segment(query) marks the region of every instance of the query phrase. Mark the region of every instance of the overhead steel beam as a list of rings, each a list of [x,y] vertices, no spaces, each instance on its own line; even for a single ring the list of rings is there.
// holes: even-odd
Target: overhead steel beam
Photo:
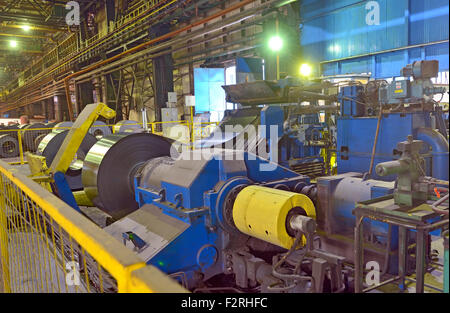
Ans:
[[[63,31],[66,30],[66,27],[47,27],[36,25],[31,25],[28,23],[16,24],[12,24],[0,23],[0,28],[6,28],[19,29],[23,29],[23,26],[26,25],[30,27],[30,30],[41,31],[53,33],[55,33],[59,31]]]
[[[52,38],[48,36],[34,35],[15,34],[8,33],[0,33],[0,36],[7,37],[25,38],[26,39],[52,39]]]

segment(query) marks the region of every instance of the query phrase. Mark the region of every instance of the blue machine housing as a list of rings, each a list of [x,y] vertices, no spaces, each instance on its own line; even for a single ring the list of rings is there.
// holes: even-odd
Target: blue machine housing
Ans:
[[[403,141],[411,134],[415,139],[424,141],[426,146],[423,152],[426,164],[425,170],[427,175],[439,179],[448,180],[449,147],[447,138],[433,129],[432,116],[434,116],[437,125],[443,119],[442,113],[423,110],[414,112],[384,114],[381,120],[380,129],[374,161],[374,167],[379,163],[398,159],[399,155],[396,150],[397,143]],[[341,103],[341,115],[337,120],[337,140],[338,174],[352,172],[367,173],[369,170],[378,122],[378,117],[372,116],[366,116],[364,103],[361,95],[365,88],[361,86],[355,85],[341,88],[339,99]],[[407,85],[414,84],[427,86],[433,90],[431,81],[426,80],[416,82],[404,81],[394,82],[386,88],[402,88]],[[381,177],[375,174],[375,168],[372,168],[372,178],[387,181],[393,181],[397,177],[393,176]],[[409,94],[399,94],[402,101],[412,100],[408,98]],[[416,94],[413,100],[417,101],[421,99],[421,94]],[[383,92],[379,91],[382,99]],[[434,62],[430,65],[437,66]],[[392,91],[392,95],[398,95]]]
[[[381,121],[379,134],[374,162],[374,168],[378,163],[394,160],[399,158],[396,148],[398,142],[402,141],[409,135],[413,135],[414,139],[424,140],[427,146],[425,152],[426,172],[428,176],[432,176],[439,179],[448,180],[448,174],[449,152],[447,139],[432,129],[432,113],[426,112],[392,113],[384,114]],[[378,121],[378,117],[363,117],[355,102],[361,90],[357,86],[343,87],[340,97],[347,100],[342,100],[341,111],[345,114],[337,119],[337,141],[338,173],[357,172],[364,173],[369,172],[370,164]],[[395,176],[379,177],[375,172],[373,167],[373,178],[378,180],[391,181],[395,180]]]
[[[369,171],[370,163],[378,119],[377,117],[339,117],[337,123],[337,139],[338,173],[355,172],[365,173]],[[380,128],[373,170],[378,163],[390,161],[399,157],[395,150],[397,143],[403,140],[409,135],[417,136],[417,132],[419,128],[427,128],[431,127],[431,118],[429,113],[392,113],[383,117]],[[373,178],[380,180],[391,181],[395,180],[395,176],[380,177],[374,174]],[[431,162],[430,157],[427,157],[427,172],[431,174]]]

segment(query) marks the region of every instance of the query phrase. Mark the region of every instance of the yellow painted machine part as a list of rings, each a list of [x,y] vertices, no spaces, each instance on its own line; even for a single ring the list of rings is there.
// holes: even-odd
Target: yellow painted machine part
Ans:
[[[259,186],[251,186],[244,189],[238,194],[233,207],[233,217],[236,227],[242,232],[248,235],[262,240],[287,249],[290,249],[294,243],[295,239],[288,234],[286,228],[286,219],[290,210],[296,207],[300,207],[304,209],[308,216],[315,219],[316,213],[314,205],[310,199],[305,195]],[[303,238],[303,245],[306,245],[306,238]]]
[[[48,170],[45,157],[35,155],[27,151],[26,157],[30,170],[31,174],[31,178],[38,183],[39,183],[50,192],[52,191],[50,184],[52,182],[52,178],[48,174]]]
[[[73,194],[77,204],[81,206],[93,207],[94,205],[90,199],[87,196],[84,190],[80,190],[82,191],[74,191]]]
[[[61,172],[65,173],[71,164],[83,140],[95,121],[101,116],[107,119],[115,118],[116,112],[108,107],[106,104],[100,103],[96,104],[91,104],[86,106],[79,116],[70,130],[53,161],[49,169],[51,173]]]

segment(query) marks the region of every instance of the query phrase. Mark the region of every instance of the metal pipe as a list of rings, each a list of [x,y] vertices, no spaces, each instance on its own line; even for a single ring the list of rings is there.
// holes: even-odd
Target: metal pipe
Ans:
[[[449,214],[449,210],[443,210],[436,207],[438,206],[449,199],[449,194],[447,194],[447,195],[443,197],[437,201],[432,204],[431,207],[436,213],[446,215],[448,216]]]
[[[441,134],[433,129],[427,128],[420,128],[417,132],[417,139],[425,142],[432,147],[432,174],[433,178],[445,180],[449,181],[449,144],[445,137]]]

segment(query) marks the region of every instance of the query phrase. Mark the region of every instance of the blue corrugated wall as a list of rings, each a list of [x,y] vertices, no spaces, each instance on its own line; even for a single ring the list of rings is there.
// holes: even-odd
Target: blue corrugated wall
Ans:
[[[354,73],[372,73],[372,77],[381,78],[399,76],[400,69],[407,64],[416,60],[427,59],[439,59],[441,72],[449,69],[449,0],[378,0],[380,11],[379,25],[367,25],[365,16],[370,12],[366,8],[367,1],[345,0],[302,0],[300,7],[302,56],[305,62],[315,63],[323,76]]]

